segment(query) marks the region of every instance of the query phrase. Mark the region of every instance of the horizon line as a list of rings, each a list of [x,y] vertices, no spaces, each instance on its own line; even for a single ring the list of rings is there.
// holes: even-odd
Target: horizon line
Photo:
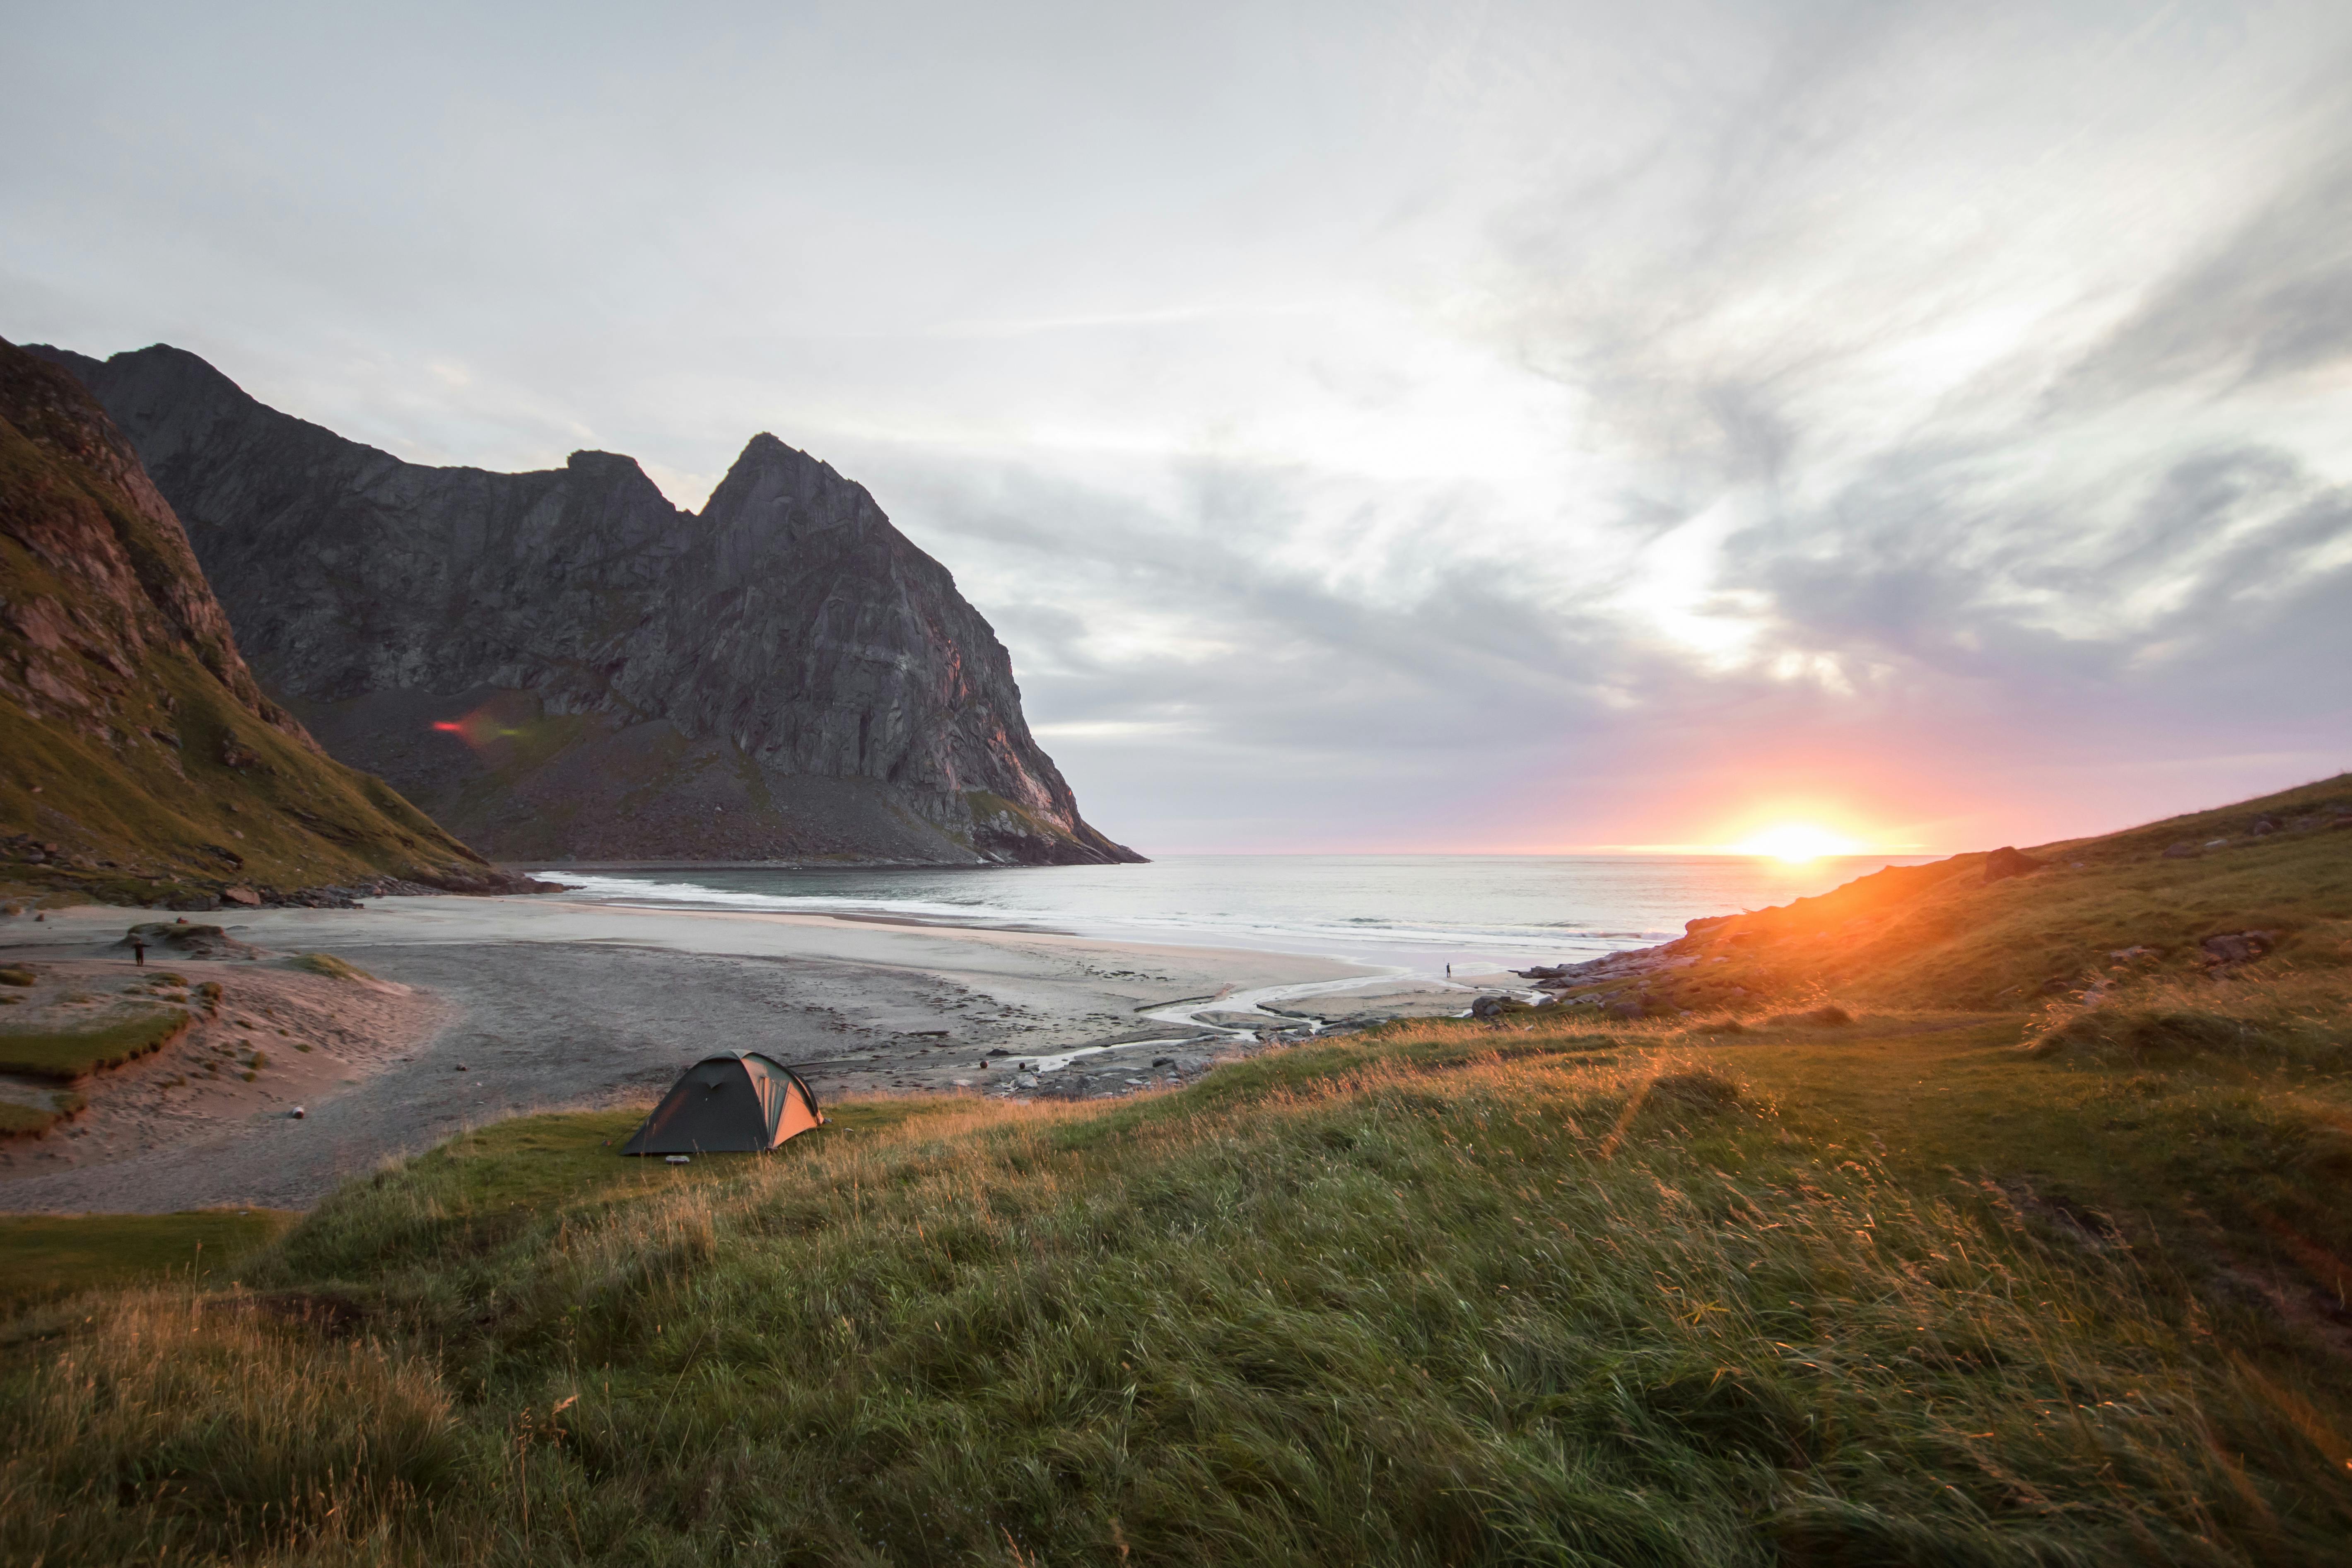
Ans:
[[[1775,854],[1717,845],[1601,845],[1534,849],[1404,849],[1384,848],[1233,849],[1166,848],[1156,851],[1156,856],[1382,856],[1399,858],[1565,858],[1583,856],[1642,857],[1646,856],[1705,856],[1801,864],[1812,860],[1826,861],[1884,858],[1941,858],[1969,851],[1932,849],[1916,846],[1828,852],[1794,860]]]

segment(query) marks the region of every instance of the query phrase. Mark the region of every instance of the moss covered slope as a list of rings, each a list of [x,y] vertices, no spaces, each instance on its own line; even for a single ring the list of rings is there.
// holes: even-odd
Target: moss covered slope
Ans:
[[[298,722],[263,695],[242,658],[179,523],[108,418],[69,374],[0,342],[0,891],[130,902],[204,902],[231,887],[294,888],[389,875],[465,889],[499,885],[506,879],[381,782],[325,757]]]

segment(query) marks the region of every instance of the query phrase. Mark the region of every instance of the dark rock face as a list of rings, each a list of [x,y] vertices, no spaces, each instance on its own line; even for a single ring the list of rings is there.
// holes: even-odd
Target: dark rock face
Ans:
[[[262,693],[174,514],[123,437],[72,374],[0,342],[0,879],[116,902],[211,899],[232,880],[280,886],[387,874],[468,891],[511,883],[381,783],[329,758],[294,716]]]
[[[180,515],[255,671],[335,756],[383,774],[423,807],[493,855],[516,858],[1073,864],[1139,859],[1083,822],[1066,783],[1027,731],[1006,652],[942,567],[899,535],[864,489],[769,435],[754,437],[699,514],[674,509],[629,457],[581,451],[562,470],[513,474],[412,465],[260,405],[197,357],[162,345],[100,362],[53,351],[106,404]]]

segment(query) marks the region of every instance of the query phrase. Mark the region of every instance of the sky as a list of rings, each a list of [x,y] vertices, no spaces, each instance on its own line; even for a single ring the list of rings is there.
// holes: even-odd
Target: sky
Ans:
[[[2337,4],[1339,3],[409,5],[1,4],[13,58],[0,112],[0,336],[102,354],[165,341],[203,354],[261,400],[416,461],[528,469],[586,447],[631,453],[679,505],[698,507],[752,433],[767,429],[860,480],[988,616],[1011,651],[1031,723],[1098,827],[1147,851],[1523,851],[1736,844],[1773,825],[1809,822],[1870,849],[1942,852],[2100,831],[2334,774],[2352,755],[2352,8]]]

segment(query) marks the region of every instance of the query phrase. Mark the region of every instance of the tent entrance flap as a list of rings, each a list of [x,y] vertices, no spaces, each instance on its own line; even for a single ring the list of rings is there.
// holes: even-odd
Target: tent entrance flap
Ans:
[[[759,1052],[736,1052],[708,1058],[688,1068],[620,1152],[626,1155],[765,1151],[822,1123],[814,1093],[794,1070]]]

